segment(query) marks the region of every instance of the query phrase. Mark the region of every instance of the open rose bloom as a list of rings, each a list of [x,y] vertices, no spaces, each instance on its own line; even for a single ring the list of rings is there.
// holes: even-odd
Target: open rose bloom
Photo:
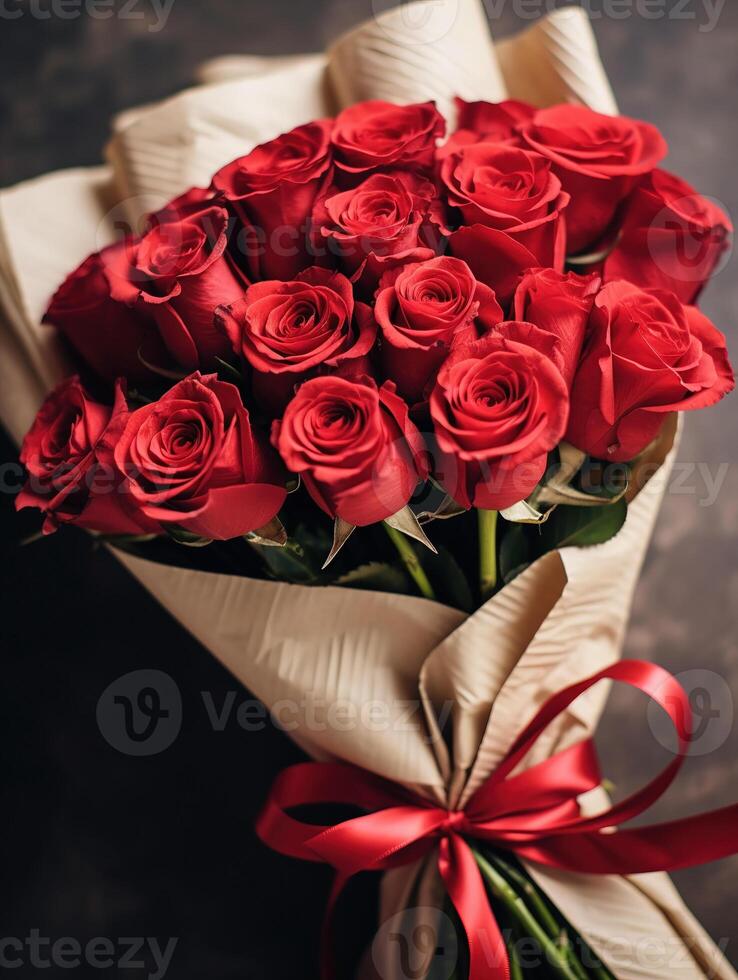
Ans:
[[[515,38],[493,46],[478,0],[448,1],[414,13],[388,12],[340,40],[326,57],[308,57],[219,81],[217,64],[206,70],[210,83],[117,123],[106,168],[57,174],[1,193],[0,413],[19,443],[28,476],[17,506],[38,508],[47,534],[71,524],[99,535],[138,580],[267,706],[290,699],[297,709],[292,737],[317,762],[349,764],[444,817],[422,847],[386,838],[401,859],[361,864],[349,845],[341,858],[314,851],[346,875],[373,867],[384,872],[378,937],[356,975],[400,980],[407,976],[393,930],[452,927],[447,892],[463,921],[454,933],[460,979],[508,978],[521,964],[482,962],[486,933],[459,892],[461,826],[525,727],[550,696],[618,661],[633,593],[676,451],[681,414],[718,403],[735,385],[723,334],[693,304],[723,256],[732,229],[726,215],[662,166],[668,147],[655,126],[618,115],[586,18],[579,9],[561,10]],[[510,888],[533,888],[571,945],[600,961],[599,973],[555,944],[553,976],[683,979],[736,976],[682,902],[665,874],[589,874],[522,854],[496,866]],[[562,708],[519,765],[526,772],[578,745],[594,731],[608,691],[600,684]],[[598,777],[566,803],[580,820],[609,806]],[[351,723],[315,727],[305,700],[335,706]],[[485,878],[501,930],[508,923],[500,892]],[[276,796],[259,832],[274,844]],[[337,786],[321,802],[351,802]],[[644,944],[664,949],[664,958],[643,956]],[[127,214],[129,234],[113,234]]]

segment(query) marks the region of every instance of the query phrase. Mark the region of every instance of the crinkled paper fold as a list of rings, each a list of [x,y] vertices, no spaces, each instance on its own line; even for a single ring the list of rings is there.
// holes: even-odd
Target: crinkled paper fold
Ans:
[[[633,593],[676,450],[677,421],[672,419],[652,452],[651,479],[632,500],[624,529],[607,544],[588,549],[566,549],[543,557],[472,615],[416,597],[334,588],[310,588],[162,566],[120,553],[118,557],[137,579],[248,688],[287,720],[296,741],[315,758],[347,760],[451,805],[461,804],[494,768],[519,730],[549,694],[599,669],[619,657]],[[284,130],[367,97],[402,102],[435,99],[453,126],[454,98],[498,100],[510,96],[541,105],[576,99],[603,112],[617,111],[588,20],[579,8],[559,9],[514,38],[492,43],[480,0],[423,0],[394,9],[343,37],[326,54],[273,59],[234,56],[202,66],[199,85],[160,104],[130,111],[117,119],[108,151],[109,167],[57,173],[0,193],[0,415],[13,436],[20,441],[48,387],[64,372],[64,357],[50,329],[39,325],[49,298],[64,276],[90,252],[110,242],[125,220],[135,227],[144,214],[190,186],[207,184],[216,168]],[[665,874],[625,878],[572,875],[530,868],[557,905],[622,980],[736,976],[680,900]],[[593,731],[608,693],[602,684],[573,705],[536,745],[534,762]],[[408,904],[436,904],[438,883],[429,866],[400,869],[384,876],[383,917]]]

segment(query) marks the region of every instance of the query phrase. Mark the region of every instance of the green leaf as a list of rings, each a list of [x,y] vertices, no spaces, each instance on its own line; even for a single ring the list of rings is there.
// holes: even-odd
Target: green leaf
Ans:
[[[575,484],[578,490],[589,496],[605,501],[619,500],[627,491],[631,475],[631,468],[629,464],[602,460],[588,456],[576,476]]]
[[[137,354],[138,360],[147,370],[168,380],[177,382],[183,379],[187,376],[187,372],[183,371],[178,368],[169,368],[157,365],[147,360],[142,353],[142,348],[139,348]]]
[[[136,388],[129,388],[127,392],[127,400],[129,404],[134,403],[140,406],[150,404],[155,400],[149,397]]]
[[[330,526],[298,524],[291,533],[285,545],[281,547],[270,547],[250,542],[255,551],[262,557],[270,575],[275,578],[295,584],[317,585],[331,582],[331,576],[322,574],[322,565],[330,547]]]
[[[30,535],[23,539],[19,543],[19,547],[25,547],[45,539],[47,537],[42,530],[40,530]]]
[[[198,548],[205,547],[212,544],[212,540],[203,538],[184,529],[175,525],[168,525],[165,529],[169,537],[179,544],[189,547]]]
[[[504,526],[499,553],[499,564],[500,576],[505,584],[511,581],[531,563],[531,542],[535,543],[539,540],[540,536],[537,526],[533,527],[521,524],[508,524]]]
[[[253,544],[254,549],[261,555],[267,568],[272,576],[280,580],[296,584],[312,584],[316,582],[318,577],[315,571],[300,544],[292,539],[283,547],[275,547]]]
[[[219,365],[218,373],[223,375],[229,380],[239,386],[243,383],[243,375],[237,367],[221,358],[215,355],[214,359]]]
[[[499,551],[499,561],[500,577],[505,584],[509,583],[538,558],[551,551],[570,546],[586,547],[604,543],[616,535],[622,527],[627,513],[625,499],[605,505],[585,507],[570,505],[560,505],[553,511],[545,524],[538,526],[518,524],[506,524]]]
[[[474,595],[465,574],[452,553],[444,545],[439,545],[436,555],[424,549],[417,549],[418,557],[431,583],[437,600],[443,603],[470,613],[475,607]]]
[[[406,594],[412,589],[405,572],[387,563],[372,562],[360,566],[337,578],[332,584],[339,586],[378,591]]]
[[[542,554],[554,549],[572,546],[585,547],[604,543],[614,537],[623,526],[627,513],[627,504],[623,498],[617,502],[608,505],[593,507],[559,506],[546,524],[541,527],[540,546],[537,550]]]
[[[157,535],[153,534],[145,534],[137,535],[131,534],[129,535],[95,535],[100,541],[122,549],[132,545],[144,544],[157,539]]]

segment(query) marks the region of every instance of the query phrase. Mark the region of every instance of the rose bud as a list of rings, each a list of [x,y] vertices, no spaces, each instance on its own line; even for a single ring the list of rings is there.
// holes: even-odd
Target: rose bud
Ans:
[[[426,385],[443,362],[452,345],[475,340],[501,322],[505,317],[492,289],[477,282],[465,262],[454,258],[440,257],[418,263],[411,263],[383,275],[375,306],[375,316],[382,333],[382,361],[384,374],[396,382],[399,392],[411,403],[419,401],[423,396]]]
[[[116,387],[115,401],[112,407],[93,401],[75,376],[64,381],[49,394],[24,440],[20,458],[28,472],[28,480],[16,500],[17,509],[35,507],[45,514],[44,533],[53,533],[60,525],[69,524],[107,534],[139,534],[156,530],[145,519],[127,512],[125,495],[121,493],[121,478],[113,464],[113,448],[128,410],[121,386]]]
[[[522,278],[513,298],[513,314],[516,320],[530,322],[556,339],[554,360],[569,388],[576,372],[594,299],[600,287],[600,278],[595,275],[581,276],[574,273],[560,273],[550,269],[536,269],[528,271]]]
[[[493,103],[483,101],[467,102],[457,97],[455,101],[457,112],[456,129],[447,141],[437,150],[437,158],[442,159],[463,146],[479,142],[506,143],[519,146],[520,138],[517,131],[519,124],[527,120],[535,113],[535,109],[525,103],[509,100]]]
[[[252,279],[290,279],[314,261],[310,249],[309,223],[315,201],[329,179],[332,170],[330,140],[331,120],[319,120],[299,127],[253,149],[249,154],[232,162],[215,174],[213,184],[244,224],[245,230],[237,245],[245,253]]]
[[[354,300],[351,283],[341,274],[313,266],[291,282],[270,281],[253,284],[240,300],[217,311],[218,322],[235,350],[253,369],[252,389],[256,402],[269,413],[279,416],[294,392],[295,386],[321,368],[356,376],[370,372],[368,356],[376,337],[376,326],[370,307]]]
[[[359,382],[332,376],[323,376],[308,381],[300,387],[281,421],[273,422],[272,439],[288,468],[299,475],[312,498],[330,517],[339,517],[353,525],[363,526],[384,520],[406,507],[419,482],[428,477],[423,438],[409,418],[407,404],[395,394],[394,385],[386,383],[380,389],[369,379]]]
[[[626,279],[642,287],[661,288],[673,291],[684,304],[694,302],[729,246],[733,227],[727,215],[713,203],[701,196],[687,183],[674,175],[662,170],[656,170],[644,180],[628,199],[622,219],[622,230],[614,249],[604,263],[604,280]]]
[[[115,448],[115,464],[125,476],[130,499],[144,518],[164,526],[172,525],[205,539],[228,540],[261,528],[277,515],[286,497],[286,475],[280,461],[263,436],[252,429],[248,413],[235,386],[218,380],[216,376],[195,373],[170,389],[162,398],[131,413]]]
[[[150,363],[161,363],[165,357],[165,351],[153,320],[143,310],[133,310],[111,298],[110,287],[103,270],[113,255],[124,254],[125,245],[121,243],[89,256],[75,271],[70,274],[56,292],[44,316],[43,322],[55,326],[80,356],[99,376],[111,383],[123,375],[132,383],[140,383],[152,377],[139,356],[139,352]]]
[[[399,264],[433,257],[434,251],[429,245],[434,240],[430,223],[435,217],[435,189],[432,184],[409,173],[396,172],[392,174],[373,174],[353,189],[329,195],[316,210],[316,220],[332,254],[336,254],[343,270],[357,281],[365,291],[373,292],[383,272]]]
[[[520,129],[523,140],[529,147],[551,160],[555,172],[572,199],[566,214],[568,255],[576,255],[595,245],[607,230],[621,201],[627,196],[640,178],[655,168],[668,151],[667,144],[655,126],[622,116],[602,115],[582,105],[565,104],[539,110]]]
[[[441,164],[441,178],[447,189],[449,206],[459,209],[463,223],[467,226],[480,225],[506,233],[536,257],[536,265],[562,267],[565,248],[565,227],[560,218],[569,201],[568,195],[562,192],[561,183],[552,171],[551,162],[538,154],[510,146],[485,142],[466,146],[446,157]]]
[[[401,168],[426,173],[432,172],[436,141],[445,134],[445,121],[432,102],[400,106],[377,100],[372,100],[356,104],[342,111],[335,120],[332,133],[332,140],[337,166],[349,174],[359,174],[379,168]]]
[[[130,306],[135,306],[154,318],[165,345],[178,364],[187,370],[211,363],[214,357],[228,355],[228,342],[215,327],[214,312],[217,306],[234,301],[242,294],[243,288],[224,253],[227,245],[228,212],[222,207],[211,207],[182,219],[156,225],[141,240],[127,242],[126,247],[110,253],[106,258],[105,269],[113,298]]]
[[[531,324],[507,322],[477,342],[453,349],[440,371],[429,402],[437,443],[435,475],[449,494],[462,506],[493,510],[503,509],[529,497],[545,471],[548,453],[560,442],[566,429],[569,407],[567,387],[551,357],[552,338]]]
[[[716,403],[734,387],[734,376],[726,353],[725,338],[697,308],[682,305],[674,294],[659,290],[643,290],[623,280],[607,284],[595,299],[582,358],[571,392],[571,416],[566,439],[595,457],[620,461],[631,460],[656,438],[667,413],[702,408]]]

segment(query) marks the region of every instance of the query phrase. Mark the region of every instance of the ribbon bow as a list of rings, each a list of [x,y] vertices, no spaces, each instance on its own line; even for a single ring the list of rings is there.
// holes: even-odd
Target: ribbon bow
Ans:
[[[668,789],[686,757],[691,736],[692,716],[688,696],[676,679],[660,666],[640,661],[621,661],[547,699],[495,770],[461,810],[446,810],[366,771],[340,763],[304,763],[289,768],[278,776],[255,828],[262,842],[288,856],[331,864],[338,872],[329,904],[328,916],[347,879],[359,871],[388,869],[412,862],[437,848],[439,872],[465,930],[469,948],[470,980],[509,980],[510,972],[504,941],[487,898],[484,883],[466,838],[489,841],[528,860],[567,871],[619,875],[672,870],[710,861],[738,852],[738,805],[676,821],[648,827],[605,833],[648,809]],[[641,690],[663,708],[675,727],[678,744],[675,757],[654,780],[626,799],[594,817],[581,817],[578,796],[602,784],[595,745],[587,739],[520,773],[511,775],[547,726],[585,691],[604,679],[620,681]],[[310,825],[288,815],[289,808],[316,804],[339,804],[360,807],[367,814],[329,826]],[[331,976],[329,960],[324,956],[323,976]]]

